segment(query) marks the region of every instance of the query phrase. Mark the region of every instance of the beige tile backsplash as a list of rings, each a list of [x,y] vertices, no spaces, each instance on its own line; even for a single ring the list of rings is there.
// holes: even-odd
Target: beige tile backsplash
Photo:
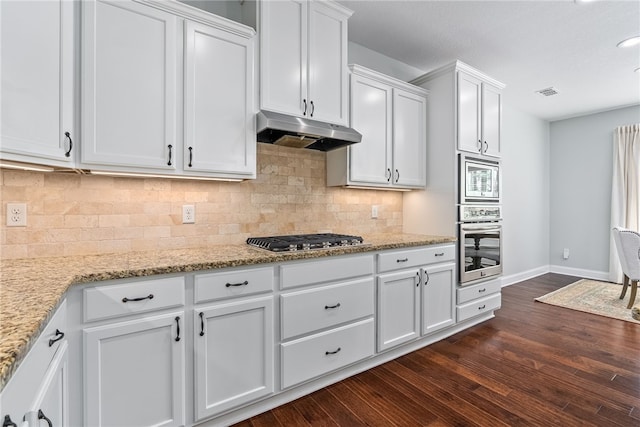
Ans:
[[[69,255],[80,255],[160,249],[200,247],[211,245],[243,243],[249,236],[333,231],[356,234],[402,232],[402,194],[398,192],[325,187],[325,153],[258,143],[257,179],[238,183],[229,182],[178,180],[150,178],[122,178],[73,174],[0,170],[0,185],[2,205],[1,220],[0,257],[4,259]],[[6,227],[6,202],[27,202],[27,227]],[[181,224],[183,204],[194,204],[196,209],[196,224]],[[373,204],[379,206],[379,219],[370,219]]]

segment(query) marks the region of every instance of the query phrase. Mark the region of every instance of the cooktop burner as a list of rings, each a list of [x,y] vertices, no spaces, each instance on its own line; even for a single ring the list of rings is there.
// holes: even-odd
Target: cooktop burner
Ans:
[[[335,247],[362,245],[363,241],[362,237],[357,236],[327,233],[321,234],[312,234],[294,235],[274,236],[247,238],[247,244],[275,252],[282,252],[317,249],[327,249]]]

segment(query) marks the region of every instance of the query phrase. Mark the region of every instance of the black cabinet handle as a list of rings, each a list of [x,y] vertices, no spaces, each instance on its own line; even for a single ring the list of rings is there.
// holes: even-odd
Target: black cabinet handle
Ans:
[[[72,151],[73,143],[72,138],[71,140],[70,134],[69,132],[65,132],[64,136],[65,135],[69,142],[69,147],[68,151],[65,152],[65,157],[70,157],[71,151]]]
[[[483,145],[481,140],[478,140],[478,142],[477,146],[480,153],[482,153],[482,149]]]
[[[416,274],[418,278],[418,280],[416,286],[419,287],[421,283],[421,279],[420,272],[417,272]]]
[[[484,141],[485,148],[484,149],[484,153],[487,153],[488,149],[488,145],[487,141]]]
[[[486,306],[486,304],[485,304],[480,307],[478,307],[479,310],[483,310]]]
[[[39,409],[38,412],[38,420],[45,420],[47,423],[49,427],[53,427],[53,425],[50,419],[47,417],[45,415],[41,409]]]
[[[17,426],[11,419],[9,415],[5,415],[2,427],[17,427]]]
[[[392,173],[390,168],[388,168],[387,171],[388,175],[387,182],[391,182],[390,181],[392,177]]]
[[[429,272],[425,270],[426,279],[425,284],[425,286],[429,283],[430,277],[428,273]]]
[[[193,149],[192,147],[188,147],[189,153],[189,160],[188,167],[192,167],[193,153]]]
[[[131,298],[124,297],[122,300],[123,303],[131,302],[135,302],[144,300],[148,299],[150,300],[154,298],[154,295],[152,294],[147,295],[149,296],[144,297],[140,297],[129,299]]]
[[[168,161],[167,165],[170,166],[172,165],[172,145],[170,144],[168,145],[169,153]]]
[[[395,171],[397,176],[395,180],[396,183],[398,183],[399,179],[400,176],[399,171],[397,168]]]
[[[440,253],[436,253],[435,256],[437,257],[444,256],[444,252]]]
[[[334,351],[327,351],[326,350],[325,355],[331,355],[336,354],[341,351],[341,348],[339,347]]]
[[[484,289],[479,289],[478,292],[481,293],[485,292],[486,290],[486,288],[482,288]]]
[[[244,286],[248,285],[249,282],[245,280],[244,282],[238,283],[233,283],[235,284],[230,283],[226,283],[225,287],[233,287]]]
[[[178,316],[176,316],[175,319],[177,327],[177,334],[175,339],[176,343],[178,341],[180,341],[180,325],[179,320],[180,322],[180,317]]]
[[[311,110],[310,117],[313,117],[315,109],[314,102],[312,101],[310,101],[311,106]]]
[[[336,304],[331,306],[325,305],[325,310],[329,309],[333,309],[338,308],[342,305],[339,303]]]
[[[397,259],[397,263],[401,263],[409,261],[408,260],[408,258],[403,258],[405,259]]]
[[[49,347],[50,347],[56,342],[60,340],[64,337],[65,334],[58,329],[56,329],[55,334],[56,334],[56,338],[50,339],[48,345],[49,343]]]
[[[303,115],[307,116],[306,115],[307,111],[307,104],[306,99],[303,99],[304,108]]]
[[[204,313],[202,312],[200,312],[199,315],[201,323],[201,330],[199,334],[200,336],[204,336]]]

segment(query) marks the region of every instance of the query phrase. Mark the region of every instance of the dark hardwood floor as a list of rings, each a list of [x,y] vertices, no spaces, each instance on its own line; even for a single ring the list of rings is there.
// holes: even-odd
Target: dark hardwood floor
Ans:
[[[495,318],[439,342],[240,423],[237,427],[266,426],[461,426],[640,426],[640,325],[534,302],[534,298],[573,282],[579,278],[555,274],[546,274],[503,289],[502,305]]]

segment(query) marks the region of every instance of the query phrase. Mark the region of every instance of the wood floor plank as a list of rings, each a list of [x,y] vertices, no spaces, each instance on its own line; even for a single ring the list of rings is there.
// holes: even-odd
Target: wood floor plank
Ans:
[[[440,427],[451,426],[611,426],[640,427],[640,325],[535,302],[535,298],[577,281],[578,277],[550,273],[503,288],[502,308],[496,312],[496,317],[438,342],[248,420],[254,426],[410,426],[414,425]],[[247,421],[237,427],[248,427]]]

